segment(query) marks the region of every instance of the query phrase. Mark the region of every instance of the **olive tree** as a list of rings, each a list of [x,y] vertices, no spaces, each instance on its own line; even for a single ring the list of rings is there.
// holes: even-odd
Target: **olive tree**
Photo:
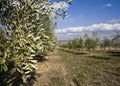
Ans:
[[[26,82],[29,77],[30,79],[31,75],[30,74],[34,71],[36,67],[34,66],[36,61],[35,60],[36,55],[43,56],[45,56],[48,52],[49,51],[53,49],[55,44],[56,44],[56,38],[53,31],[52,26],[53,22],[51,18],[52,13],[56,13],[60,11],[54,12],[53,10],[52,3],[48,0],[0,0],[0,23],[6,27],[6,29],[2,30],[0,30],[0,39],[0,72],[8,71],[9,65],[10,67],[9,63],[13,63],[14,67],[21,75],[23,82]],[[65,15],[62,13],[65,13],[65,10],[61,11],[61,12],[57,14]]]
[[[89,51],[90,54],[91,50],[94,50],[98,47],[99,43],[99,38],[96,32],[94,32],[92,33],[93,37],[89,37],[88,34],[85,34],[85,38],[84,45],[85,43],[84,47]]]
[[[120,31],[116,32],[112,37],[113,47],[117,48],[116,49],[120,48]]]
[[[108,38],[104,38],[103,43],[104,49],[108,48],[110,52],[112,43],[111,40]]]

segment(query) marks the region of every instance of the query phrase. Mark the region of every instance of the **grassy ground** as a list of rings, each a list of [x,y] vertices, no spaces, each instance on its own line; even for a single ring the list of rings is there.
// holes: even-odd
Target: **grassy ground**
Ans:
[[[30,79],[30,81],[28,84],[24,85],[13,85],[16,86],[120,86],[120,51],[115,51],[107,52],[99,51],[95,52],[90,55],[88,53],[79,51],[80,52],[65,50],[61,50],[56,48],[54,52],[50,52],[48,56],[46,56],[44,61],[42,62],[38,62],[36,65],[37,68],[36,73],[33,79]],[[8,86],[6,85],[0,84],[0,86]],[[0,79],[2,78],[0,75]],[[8,80],[3,80],[6,81]],[[2,83],[1,81],[0,83]],[[14,83],[16,83],[15,81]],[[17,78],[17,75],[16,76]]]
[[[63,63],[64,61],[66,72],[67,70],[68,76],[73,81],[75,85],[76,86],[120,86],[120,52],[116,51],[107,52],[99,51],[98,51],[91,55],[87,54],[75,54],[67,52],[61,50],[60,49],[58,53],[62,58]]]
[[[31,86],[70,86],[71,83],[70,82],[67,76],[68,76],[66,71],[65,68],[64,64],[61,58],[58,54],[59,53],[58,50],[53,51],[55,52],[48,53],[50,54],[46,57],[46,61],[38,63],[37,66],[38,70],[37,68],[36,73],[35,79],[37,80],[35,80],[33,85]]]

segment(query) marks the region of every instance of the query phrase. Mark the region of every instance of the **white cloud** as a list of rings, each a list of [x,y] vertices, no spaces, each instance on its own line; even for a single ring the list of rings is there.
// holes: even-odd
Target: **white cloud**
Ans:
[[[120,23],[120,18],[118,19],[113,19],[108,21],[108,22],[113,23]]]
[[[111,24],[105,23],[101,23],[99,24],[95,24],[88,26],[73,27],[66,28],[62,29],[59,29],[55,30],[56,34],[58,38],[58,40],[66,40],[71,39],[77,37],[81,37],[79,36],[83,37],[84,36],[84,32],[85,33],[91,34],[92,31],[98,32],[98,33],[101,39],[102,38],[105,36],[108,37],[112,35],[112,33],[113,35],[115,31],[120,30],[120,24],[119,23]]]
[[[105,7],[112,7],[112,5],[113,4],[109,3],[105,5],[103,6]]]
[[[65,35],[69,36],[73,35],[73,33],[68,33]]]
[[[115,23],[117,24],[107,24],[101,23],[99,24],[95,24],[88,26],[75,27],[71,27],[62,29],[55,30],[57,34],[61,34],[65,33],[69,34],[67,33],[80,33],[92,31],[103,31],[116,30],[120,30],[120,24]]]

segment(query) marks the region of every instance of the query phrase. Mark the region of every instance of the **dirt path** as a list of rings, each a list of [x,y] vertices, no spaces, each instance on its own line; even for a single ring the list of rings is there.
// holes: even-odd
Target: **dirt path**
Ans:
[[[65,69],[64,63],[61,61],[61,57],[57,54],[57,50],[54,50],[56,51],[50,53],[46,58],[47,60],[45,62],[41,62],[37,64],[37,68],[38,68],[36,72],[37,72],[37,75],[35,76],[36,80],[33,85],[34,86],[74,86],[69,79],[67,75],[67,73]]]

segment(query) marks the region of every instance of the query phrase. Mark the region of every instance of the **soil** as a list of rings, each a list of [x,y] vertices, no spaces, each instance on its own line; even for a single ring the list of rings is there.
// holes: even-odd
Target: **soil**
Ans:
[[[46,58],[46,61],[42,62],[40,62],[36,65],[37,67],[35,78],[36,80],[34,81],[33,86],[75,86],[73,82],[72,83],[68,75],[67,76],[67,72],[66,72],[64,63],[61,61],[61,57],[56,53],[58,53],[56,49],[54,52],[50,52],[48,56],[44,57]]]

